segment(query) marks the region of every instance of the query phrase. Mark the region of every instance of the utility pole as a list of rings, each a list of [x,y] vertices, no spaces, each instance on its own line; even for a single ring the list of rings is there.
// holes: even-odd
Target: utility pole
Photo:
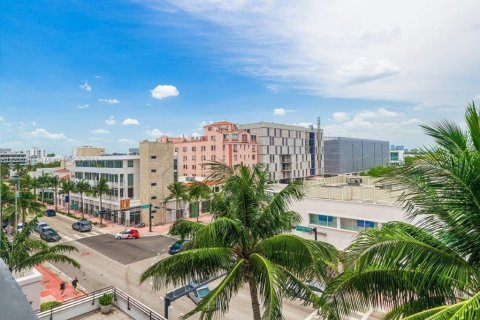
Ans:
[[[153,206],[150,202],[149,207],[149,232],[152,232],[152,206]]]

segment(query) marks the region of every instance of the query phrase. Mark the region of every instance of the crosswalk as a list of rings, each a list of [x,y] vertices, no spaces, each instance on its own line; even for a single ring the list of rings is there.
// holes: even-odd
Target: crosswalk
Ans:
[[[101,235],[106,234],[106,233],[98,231],[99,230],[93,230],[89,232],[85,232],[79,233],[81,232],[73,232],[69,234],[59,233],[62,239],[61,238],[60,242],[67,242],[79,240],[85,238]]]

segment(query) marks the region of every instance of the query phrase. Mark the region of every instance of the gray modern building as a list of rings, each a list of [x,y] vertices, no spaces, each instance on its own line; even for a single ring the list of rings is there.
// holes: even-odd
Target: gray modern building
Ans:
[[[268,169],[272,180],[283,183],[298,179],[303,179],[309,177],[323,174],[323,130],[312,126],[308,128],[300,126],[281,124],[268,122],[252,123],[238,126],[255,136],[258,144],[258,162],[268,165]]]
[[[342,137],[326,137],[324,143],[324,155],[325,175],[333,175],[349,173],[356,173],[364,171],[377,166],[387,166],[389,162],[390,153],[388,141],[373,140]]]

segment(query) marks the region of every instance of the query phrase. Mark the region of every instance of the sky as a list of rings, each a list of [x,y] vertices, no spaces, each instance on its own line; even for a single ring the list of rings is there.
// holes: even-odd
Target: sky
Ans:
[[[125,152],[140,141],[164,135],[202,135],[202,126],[212,121],[227,120],[239,123],[266,121],[302,125],[315,124],[318,116],[326,135],[381,139],[412,148],[430,144],[419,125],[443,119],[461,122],[466,105],[480,96],[480,66],[477,45],[480,34],[480,23],[476,17],[480,3],[468,0],[460,1],[355,1],[196,0],[90,1],[71,0],[27,1],[1,1],[0,9],[0,147],[21,150],[36,146],[61,155],[70,155],[74,147],[85,145],[106,147],[108,152]]]

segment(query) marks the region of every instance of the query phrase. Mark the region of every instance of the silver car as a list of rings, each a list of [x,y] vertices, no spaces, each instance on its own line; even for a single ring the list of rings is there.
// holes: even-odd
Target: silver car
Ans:
[[[199,304],[203,298],[205,298],[210,292],[210,290],[207,285],[198,287],[199,284],[195,281],[191,281],[189,284],[189,288],[194,288],[196,289],[188,293],[189,298],[196,304]]]

